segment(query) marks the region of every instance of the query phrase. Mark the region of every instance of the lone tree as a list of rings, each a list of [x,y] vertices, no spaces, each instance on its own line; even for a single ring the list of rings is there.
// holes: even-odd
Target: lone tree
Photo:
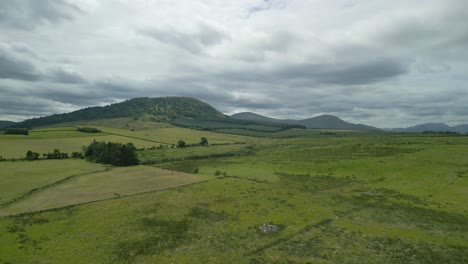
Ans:
[[[185,141],[181,140],[179,140],[177,146],[179,148],[185,148],[186,146],[186,145]]]
[[[201,137],[200,144],[200,145],[205,146],[209,145],[208,144],[208,139],[205,137]]]

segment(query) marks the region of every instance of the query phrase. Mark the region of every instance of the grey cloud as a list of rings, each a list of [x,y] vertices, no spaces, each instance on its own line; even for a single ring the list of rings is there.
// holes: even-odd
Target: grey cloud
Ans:
[[[2,50],[0,46],[0,79],[12,79],[28,81],[37,81],[42,78],[41,74],[32,63],[28,61],[13,54],[8,53],[6,50]]]
[[[449,58],[452,59],[467,59],[465,51],[468,47],[468,23],[465,22],[468,15],[468,2],[463,0],[448,0],[434,5],[439,7],[439,10],[434,10],[424,15],[417,13],[395,16],[390,18],[387,23],[377,29],[373,28],[374,33],[372,37],[374,42],[382,47],[389,49],[395,49],[408,52],[412,56],[424,55],[424,57],[437,57],[439,61],[444,61]]]
[[[75,72],[67,71],[63,69],[59,68],[57,68],[50,73],[50,77],[51,81],[60,83],[69,84],[78,84],[85,83],[86,81],[81,75]]]
[[[172,28],[152,28],[142,29],[136,32],[143,35],[154,39],[163,43],[183,49],[188,51],[192,53],[198,53],[202,52],[205,47],[213,46],[218,44],[226,38],[227,36],[217,29],[211,26],[204,24],[198,24],[198,32],[190,33],[178,31]]]
[[[209,46],[214,45],[215,45],[221,42],[226,36],[220,31],[212,27],[205,24],[200,24],[199,27],[198,37],[201,44]]]
[[[59,66],[51,69],[46,69],[47,62],[42,59],[35,53],[33,49],[23,43],[12,43],[0,42],[0,79],[7,79],[32,82],[49,81],[54,82],[72,84],[83,83],[87,81],[78,73],[64,69]],[[45,69],[43,70],[39,70],[37,64],[42,64]]]
[[[40,98],[29,96],[25,96],[7,95],[0,97],[0,105],[2,105],[2,108],[0,108],[0,114],[3,115],[28,116],[43,116],[50,115],[56,113],[62,113],[66,111],[71,111],[77,108],[69,105],[56,101],[49,99]]]
[[[308,64],[288,66],[283,68],[274,73],[277,76],[287,79],[313,79],[320,83],[350,85],[375,83],[383,80],[401,75],[407,71],[404,65],[394,60],[388,59],[380,59],[378,60],[349,64],[344,63],[343,65],[331,64],[326,64],[322,65],[316,64]]]
[[[323,83],[342,84],[347,85],[375,83],[404,74],[408,71],[405,65],[395,60],[387,59],[381,59],[379,60],[375,60],[364,63],[360,63],[353,65],[341,67],[328,71],[324,70],[324,73],[319,73],[319,78]]]
[[[220,77],[226,78],[231,80],[270,83],[285,82],[289,82],[297,86],[302,86],[322,84],[353,85],[377,83],[389,79],[397,77],[408,72],[406,65],[391,59],[378,59],[359,63],[351,62],[352,63],[344,62],[341,64],[321,64],[305,63],[287,64],[271,69],[258,69],[254,70],[248,69],[221,73]]]
[[[74,5],[62,0],[0,0],[0,25],[2,25],[10,28],[25,29],[32,29],[44,23],[57,23],[66,20],[72,19],[76,14],[81,12],[79,8]]]

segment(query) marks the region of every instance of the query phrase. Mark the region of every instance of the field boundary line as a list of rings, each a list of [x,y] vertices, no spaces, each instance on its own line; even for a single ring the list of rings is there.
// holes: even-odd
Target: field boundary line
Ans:
[[[110,170],[108,169],[103,169],[105,170],[101,170],[89,172],[84,173],[76,174],[69,176],[57,181],[50,184],[35,188],[28,191],[13,199],[0,204],[0,208],[5,207],[7,207],[17,202],[25,199],[37,193],[58,185],[71,180],[80,176],[88,175],[96,173],[104,172]]]
[[[101,132],[103,133],[113,135],[129,138],[136,139],[140,140],[145,141],[156,143],[164,144],[169,145],[174,145],[176,144],[164,142],[152,140],[131,136],[125,135],[114,133],[103,131]]]
[[[185,187],[215,180],[217,179],[207,179],[205,180],[201,180],[201,181],[183,184],[169,187],[161,189],[145,191],[131,194],[122,195],[106,198],[90,201],[79,203],[52,208],[26,212],[19,213],[6,215],[1,215],[0,213],[0,219],[4,217],[14,217],[26,215],[32,215],[46,212],[50,212],[62,210],[79,206],[104,201],[115,199],[119,199],[127,197],[139,195],[143,194],[154,193],[167,190],[181,187]]]

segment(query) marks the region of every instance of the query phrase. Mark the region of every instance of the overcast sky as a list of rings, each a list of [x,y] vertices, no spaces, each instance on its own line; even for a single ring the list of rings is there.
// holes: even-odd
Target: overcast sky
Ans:
[[[72,111],[89,106],[104,105],[136,97],[189,96],[207,102],[226,114],[249,111],[277,118],[306,118],[324,114],[333,114],[347,121],[382,127],[402,127],[429,122],[442,122],[452,125],[468,122],[468,0],[337,0],[331,1],[315,0],[195,0],[0,0],[0,120],[20,121],[28,118]]]

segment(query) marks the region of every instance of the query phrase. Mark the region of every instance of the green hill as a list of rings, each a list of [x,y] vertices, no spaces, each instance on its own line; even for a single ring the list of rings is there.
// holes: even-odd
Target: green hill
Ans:
[[[120,118],[132,118],[135,120],[140,120],[146,123],[157,122],[169,123],[173,125],[183,127],[201,130],[206,130],[246,135],[245,134],[249,135],[253,132],[271,133],[296,128],[305,128],[304,126],[292,124],[284,124],[271,122],[253,121],[234,119],[230,118],[209,105],[196,99],[185,97],[164,97],[160,98],[137,98],[114,104],[102,107],[90,107],[69,113],[59,114],[55,114],[50,116],[32,119],[16,124],[15,127],[24,128],[29,128],[66,123],[85,122],[95,120],[99,121]]]
[[[61,123],[88,120],[103,119],[123,117],[132,117],[136,118],[145,117],[152,121],[159,121],[164,122],[182,118],[187,119],[223,119],[228,117],[209,105],[196,99],[184,97],[172,97],[150,98],[144,97],[142,98],[136,98],[102,107],[91,107],[68,113],[58,114],[39,118],[35,118],[16,124],[17,127],[35,127]]]
[[[287,124],[292,124],[306,126],[304,127],[315,129],[330,129],[353,130],[362,130],[366,131],[375,130],[380,130],[374,127],[360,124],[355,124],[344,121],[336,116],[330,115],[322,115],[315,117],[307,119],[300,120],[278,119],[271,118],[249,112],[245,112],[232,115],[231,118],[243,120],[247,120],[261,122],[269,122]]]

